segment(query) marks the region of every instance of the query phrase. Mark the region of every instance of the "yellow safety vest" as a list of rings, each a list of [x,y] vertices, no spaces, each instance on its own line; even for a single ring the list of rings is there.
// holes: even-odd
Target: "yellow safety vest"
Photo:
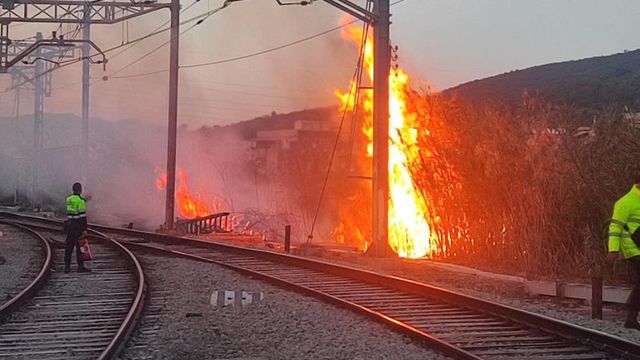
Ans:
[[[86,218],[86,201],[79,195],[74,194],[66,197],[67,219],[74,220]]]
[[[640,256],[640,249],[630,237],[640,226],[640,189],[635,184],[629,192],[622,197],[615,203],[611,223],[609,227],[609,233],[608,246],[609,252],[613,252],[622,250],[625,259],[637,256]]]

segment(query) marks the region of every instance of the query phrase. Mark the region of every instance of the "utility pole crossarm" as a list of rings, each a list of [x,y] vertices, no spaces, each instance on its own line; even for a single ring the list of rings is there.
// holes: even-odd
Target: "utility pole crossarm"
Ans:
[[[46,47],[42,48],[43,57],[46,57],[52,59],[57,58],[67,57],[67,54],[72,53],[74,48],[69,48],[66,46],[53,46],[51,47]],[[12,41],[8,48],[7,53],[8,57],[12,58],[17,56],[22,53],[28,48],[33,45],[33,42],[21,41]]]
[[[377,18],[376,14],[372,12],[349,0],[323,0],[327,3],[355,17],[364,22],[372,24],[376,22]]]
[[[13,9],[6,9],[0,8],[0,23],[21,22],[84,24],[88,22],[92,24],[112,24],[165,8],[171,8],[171,3],[167,2],[163,3],[149,2],[140,3],[126,2],[90,2],[75,0],[18,0]],[[86,7],[90,8],[90,15],[88,21],[84,15]]]
[[[40,58],[47,59],[47,56],[43,56],[42,52],[39,48],[46,46],[54,46],[57,48],[63,48],[65,47],[71,49],[75,47],[75,44],[82,43],[87,43],[97,50],[102,55],[103,59],[97,63],[106,63],[106,56],[95,43],[90,40],[85,40],[75,39],[62,41],[57,39],[41,39],[43,40],[38,40],[27,47],[6,63],[6,67],[0,65],[0,73],[6,73],[9,68],[19,62],[23,59],[31,55],[34,51],[39,50],[39,55],[36,59]]]
[[[57,44],[57,41],[53,43],[48,40],[38,40],[19,53],[11,60],[7,62],[6,68],[0,67],[0,73],[3,73],[7,71],[7,69],[16,64],[20,61],[28,56],[35,51],[40,47],[48,45],[65,46],[69,47],[73,47],[73,44]]]

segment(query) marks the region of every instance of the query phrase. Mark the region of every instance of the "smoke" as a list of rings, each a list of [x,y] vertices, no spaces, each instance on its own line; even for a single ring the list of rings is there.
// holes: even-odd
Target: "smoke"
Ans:
[[[180,70],[179,107],[180,122],[195,126],[223,125],[267,114],[273,111],[280,113],[335,104],[333,92],[337,86],[347,86],[356,59],[353,50],[340,39],[339,31],[334,31],[318,38],[262,55],[211,66],[184,67]],[[180,65],[185,66],[232,58],[275,48],[337,26],[341,13],[327,4],[319,3],[309,6],[277,6],[274,1],[248,1],[235,3],[192,28],[195,22],[181,25],[180,50]],[[91,103],[91,116],[112,120],[133,119],[164,126],[168,104],[168,73],[163,71],[169,68],[169,33],[166,32],[135,44],[108,53],[106,71],[99,65],[91,65],[92,90]],[[123,23],[109,26],[95,25],[91,28],[92,40],[105,50],[143,36],[160,28],[169,19],[167,11],[158,11]],[[80,112],[80,86],[81,72],[79,64],[55,72],[53,78],[53,96],[47,102],[47,111],[57,113]],[[218,7],[223,1],[198,2],[193,6],[188,2],[183,5],[182,21]],[[138,75],[157,71],[157,73],[145,76]]]
[[[88,175],[84,184],[84,193],[93,197],[88,206],[90,219],[97,222],[119,225],[133,221],[137,225],[150,229],[156,227],[163,221],[165,193],[155,188],[156,175],[153,169],[166,166],[166,128],[132,120],[113,122],[98,119],[91,119]],[[0,133],[1,154],[0,161],[0,198],[11,204],[17,187],[21,202],[31,202],[45,210],[64,212],[64,199],[71,191],[71,184],[82,179],[80,151],[80,119],[73,115],[61,115],[47,114],[45,120],[43,150],[37,155],[35,177],[31,175],[33,140],[33,117],[27,116],[18,119],[0,118],[0,128],[8,130]],[[247,192],[238,169],[246,164],[242,140],[231,132],[217,136],[206,130],[192,131],[183,126],[179,133],[178,163],[188,175],[192,190],[201,194],[210,201],[221,200],[226,210],[233,210],[233,206],[246,206],[246,202],[234,195]]]
[[[85,191],[94,197],[89,203],[90,221],[119,225],[130,222],[147,229],[154,229],[164,221],[165,192],[157,190],[155,168],[166,168],[166,130],[168,99],[168,72],[138,77],[134,75],[168,68],[168,45],[150,53],[169,39],[166,33],[140,43],[121,53],[117,51],[110,53],[107,69],[95,65],[91,66],[90,145],[87,179],[82,179],[80,164],[80,63],[54,72],[52,97],[46,99],[44,151],[37,156],[36,173],[32,171],[33,118],[30,114],[11,119],[10,96],[0,96],[0,198],[5,203],[12,203],[17,188],[21,202],[34,201],[45,209],[63,211],[65,199],[73,182],[83,180]],[[212,204],[219,203],[222,210],[241,214],[241,223],[253,230],[264,230],[266,222],[273,228],[300,220],[293,230],[302,238],[308,226],[300,214],[299,199],[281,182],[260,176],[256,171],[249,137],[238,128],[221,126],[263,115],[336,104],[334,90],[348,85],[356,58],[353,49],[341,40],[339,30],[319,38],[267,54],[214,66],[180,69],[178,164],[187,174],[190,189]],[[319,3],[306,7],[278,7],[271,1],[248,1],[235,4],[181,35],[180,64],[187,65],[235,57],[271,48],[321,32],[336,26],[341,13],[326,4]],[[158,12],[114,26],[93,26],[92,39],[104,50],[153,31],[168,19],[168,12]],[[180,15],[184,20],[218,5],[212,0],[210,4],[200,3]],[[22,104],[32,104],[32,91],[21,91]],[[20,28],[27,34],[30,25]]]

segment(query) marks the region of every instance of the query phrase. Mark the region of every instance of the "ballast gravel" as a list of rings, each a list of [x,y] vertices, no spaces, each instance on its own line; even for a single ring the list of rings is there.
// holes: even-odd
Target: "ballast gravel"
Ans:
[[[324,303],[317,299],[283,289],[216,265],[185,259],[138,254],[150,283],[149,310],[143,311],[143,319],[120,355],[119,359],[250,359],[254,360],[265,359],[446,359],[448,358],[429,349],[410,338],[393,331],[388,327],[353,312]],[[246,291],[254,294],[263,293],[265,298],[246,305],[216,306],[211,305],[211,294],[215,291]]]
[[[0,224],[0,268],[0,304],[4,303],[20,292],[23,288],[33,281],[42,267],[42,263],[44,259],[41,246],[36,238],[20,229],[8,225]]]

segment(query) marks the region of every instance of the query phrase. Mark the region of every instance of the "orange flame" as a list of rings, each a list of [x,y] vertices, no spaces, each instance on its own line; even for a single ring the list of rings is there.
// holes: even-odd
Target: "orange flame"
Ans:
[[[390,113],[389,126],[389,179],[390,195],[389,204],[389,245],[400,257],[417,258],[427,256],[436,250],[437,236],[431,229],[429,223],[429,214],[427,203],[421,193],[416,189],[409,166],[419,155],[417,144],[418,137],[417,114],[407,106],[407,94],[411,91],[409,75],[401,70],[396,70],[389,78],[390,91],[389,96],[389,109]],[[373,151],[373,95],[371,91],[367,91],[361,94],[361,105],[364,116],[364,126],[363,130],[368,139],[367,153],[368,157],[372,157]],[[367,38],[364,50],[364,64],[369,80],[373,82],[373,39]],[[363,33],[359,27],[349,27],[345,33],[346,37],[356,44],[361,44]],[[341,101],[342,110],[353,108],[354,104],[354,96],[337,90],[336,94]],[[350,85],[351,94],[355,93],[356,83]]]
[[[194,218],[206,216],[216,212],[215,207],[211,208],[200,195],[195,195],[189,190],[188,181],[186,174],[182,168],[178,168],[178,177],[176,193],[176,202],[180,217],[187,218]],[[156,187],[160,190],[165,190],[167,183],[167,175],[161,168],[156,167],[155,172],[158,177],[156,180]]]

